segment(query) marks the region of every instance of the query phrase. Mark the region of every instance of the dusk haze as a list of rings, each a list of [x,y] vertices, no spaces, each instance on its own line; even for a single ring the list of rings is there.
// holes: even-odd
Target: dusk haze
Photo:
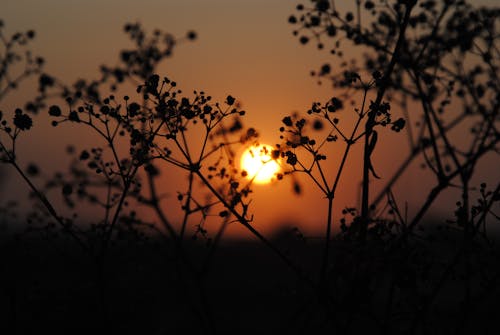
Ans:
[[[222,0],[68,1],[4,0],[0,6],[0,265],[0,334],[60,333],[65,334],[283,334],[499,334],[495,314],[500,308],[500,161],[499,157],[500,63],[500,8],[497,1],[431,0],[251,0]]]

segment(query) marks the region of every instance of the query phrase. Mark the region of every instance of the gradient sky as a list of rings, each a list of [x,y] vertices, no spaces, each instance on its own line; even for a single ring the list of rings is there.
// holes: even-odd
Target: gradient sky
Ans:
[[[336,94],[327,84],[320,86],[309,75],[310,70],[317,68],[329,59],[328,51],[319,52],[312,46],[302,47],[292,33],[293,27],[287,23],[288,16],[295,12],[296,0],[256,0],[248,1],[226,0],[145,0],[141,1],[65,0],[1,0],[0,13],[8,32],[33,29],[38,33],[32,49],[47,60],[46,71],[70,83],[79,78],[94,78],[100,64],[115,64],[119,50],[131,46],[121,29],[126,22],[141,22],[148,31],[158,28],[183,37],[188,30],[196,30],[199,37],[196,41],[178,46],[173,57],[162,64],[159,73],[175,80],[184,91],[204,90],[221,102],[228,93],[238,98],[247,112],[243,121],[259,130],[262,141],[271,144],[278,143],[280,120],[287,114],[308,109],[313,101],[326,101]],[[279,222],[293,224],[310,231],[323,229],[323,220],[326,216],[326,203],[320,194],[315,191],[310,183],[304,183],[304,193],[299,197],[292,195],[290,183],[284,182],[277,185],[255,186],[253,208],[257,228],[269,232],[277,228]],[[48,170],[64,151],[59,136],[72,137],[72,130],[60,130],[56,133],[40,119],[32,134],[43,140],[22,143],[20,154],[25,161],[37,161]],[[382,139],[381,146],[390,142],[393,146],[390,152],[381,150],[375,152],[379,174],[386,179],[402,158],[397,155],[404,151],[405,136],[392,134]],[[408,200],[410,213],[416,204],[422,201],[422,190],[433,183],[416,168],[397,188],[402,206]],[[354,159],[349,163],[337,201],[336,214],[344,207],[356,204],[359,179],[357,165],[360,160]],[[17,94],[4,101],[2,109],[14,108],[24,101],[22,95]],[[491,170],[480,166],[479,173],[491,177]],[[18,180],[13,177],[7,187],[17,187]],[[455,203],[454,198],[445,198],[445,204]]]

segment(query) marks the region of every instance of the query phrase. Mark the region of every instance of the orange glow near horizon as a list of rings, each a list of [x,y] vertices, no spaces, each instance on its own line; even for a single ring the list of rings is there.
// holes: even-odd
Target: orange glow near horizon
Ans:
[[[240,119],[244,129],[252,127],[258,132],[261,145],[282,143],[280,128],[284,116],[305,116],[313,102],[326,103],[334,97],[342,97],[345,92],[324,80],[322,86],[310,73],[326,63],[332,63],[332,73],[340,73],[343,69],[339,60],[330,53],[330,47],[319,50],[311,43],[303,46],[293,34],[294,27],[287,22],[300,0],[284,1],[179,0],[107,1],[89,0],[85,2],[17,0],[0,2],[1,18],[5,23],[5,35],[32,29],[36,32],[35,39],[28,45],[34,56],[41,56],[46,60],[43,71],[69,87],[81,78],[88,83],[99,77],[101,64],[112,68],[120,63],[121,50],[129,50],[134,45],[123,31],[124,23],[141,23],[148,35],[156,29],[170,33],[180,40],[171,57],[158,65],[154,72],[176,81],[183,95],[191,99],[193,90],[205,92],[223,105],[227,95],[232,95],[247,113]],[[283,159],[281,167],[269,157],[259,157],[259,149],[252,148],[258,162],[248,163],[246,158],[234,160],[238,169],[247,171],[253,187],[248,212],[253,218],[252,225],[262,233],[272,233],[286,227],[297,227],[305,234],[322,237],[327,213],[325,195],[307,173],[288,174],[279,182],[273,182],[281,169],[292,168]],[[16,157],[23,168],[34,162],[47,177],[64,170],[71,162],[65,149],[70,143],[77,152],[103,145],[89,129],[69,123],[56,127],[51,126],[52,119],[46,109],[33,116],[33,126],[28,136],[20,136],[16,148]],[[338,227],[339,214],[346,207],[357,207],[360,201],[363,160],[363,142],[350,147],[348,158],[341,164],[347,141],[325,142],[319,151],[329,159],[321,162],[326,179],[332,186],[340,165],[345,163],[339,180],[334,203],[334,226]],[[371,156],[371,162],[380,179],[371,178],[370,197],[374,197],[391,178],[410,152],[405,128],[402,132],[383,131],[379,134],[377,147]],[[421,169],[424,158],[418,158],[409,165],[408,170],[391,190],[400,203],[408,208],[407,216],[411,218],[426,201],[428,192],[435,181],[430,169]],[[188,179],[173,168],[162,171],[162,200],[174,225],[183,221],[183,213],[176,195],[186,190]],[[0,205],[11,199],[26,199],[25,194],[29,189],[15,171],[4,164],[0,168]],[[1,102],[0,108],[10,119],[16,108],[21,108],[36,94],[37,78],[29,78]],[[335,116],[340,122],[335,125],[347,135],[352,131],[363,103],[362,95],[352,94]],[[498,156],[492,155],[475,168],[475,179],[471,181],[471,187],[485,181],[489,185],[498,181]],[[449,192],[439,198],[429,213],[452,215],[447,209],[455,208],[456,194]],[[122,86],[114,94],[118,103],[124,106],[123,95],[140,101],[134,82]],[[365,49],[344,42],[341,47],[346,60],[355,57],[360,63]],[[248,232],[236,224],[230,224],[227,234],[231,236],[248,236]],[[321,144],[330,131],[326,127],[322,130],[311,130],[310,135]],[[420,106],[409,100],[412,119],[407,121],[407,129],[415,123]],[[297,153],[301,162],[310,163],[313,156],[299,149]],[[405,115],[394,103],[391,109],[394,120]],[[187,42],[185,35],[192,30],[199,34],[196,40]],[[356,2],[345,1],[338,4],[340,13]],[[461,140],[466,130],[462,127],[451,134]],[[192,130],[193,137],[186,141],[197,146],[199,134]],[[65,105],[64,100],[54,96],[47,103]],[[370,91],[366,101],[374,100],[375,91]],[[493,4],[493,0],[482,0],[475,3]],[[97,214],[91,211],[83,211],[89,218]],[[128,156],[128,148],[124,145],[123,158]],[[196,221],[185,229],[196,229]],[[371,73],[360,73],[365,78],[370,78]],[[250,149],[246,148],[234,149],[240,153]],[[205,196],[203,188],[198,196]]]

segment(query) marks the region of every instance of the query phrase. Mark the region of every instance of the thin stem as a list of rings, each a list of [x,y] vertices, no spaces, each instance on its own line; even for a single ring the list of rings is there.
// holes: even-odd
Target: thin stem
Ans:
[[[189,174],[187,197],[186,201],[184,205],[184,215],[180,232],[179,237],[181,240],[184,238],[185,230],[186,228],[189,215],[192,213],[190,207],[192,197],[193,179],[193,172],[190,171]]]
[[[298,275],[298,276],[312,287],[316,287],[315,286],[314,282],[301,270],[283,253],[273,244],[268,240],[258,231],[251,225],[249,221],[238,212],[234,207],[230,205],[205,177],[198,169],[195,173],[207,187],[236,218],[240,224],[241,224],[246,228],[258,239],[265,245],[268,247]]]
[[[365,128],[365,138],[363,164],[362,189],[361,216],[362,223],[361,221],[360,239],[365,240],[369,219],[369,176],[371,164],[371,158],[370,141],[375,123],[376,111],[372,111],[368,113],[368,119]],[[405,13],[402,23],[400,26],[400,31],[392,57],[381,81],[382,84],[379,86],[375,102],[375,106],[379,106],[390,82],[392,73],[397,62],[404,43],[406,29],[407,29],[411,12],[416,2],[407,2]]]
[[[112,239],[112,235],[120,214],[122,210],[125,200],[128,195],[129,189],[138,170],[139,166],[135,166],[131,172],[126,179],[123,190],[118,203],[117,208],[116,208],[111,222],[105,234],[104,238],[101,252],[101,256],[104,257],[108,249],[110,240]]]
[[[367,89],[365,89],[361,110],[354,128],[349,139],[345,141],[347,144],[339,167],[333,184],[331,192],[335,197],[336,190],[346,162],[351,147],[355,142],[354,137],[358,129],[365,114],[363,113],[365,106],[366,99],[367,93]]]
[[[325,236],[326,240],[325,241],[325,245],[324,249],[320,275],[320,288],[326,291],[327,274],[328,262],[330,250],[331,233],[331,229],[333,217],[332,213],[333,211],[333,196],[328,196],[328,210],[326,230]]]
[[[42,203],[48,211],[50,215],[54,218],[59,225],[67,231],[70,236],[81,246],[83,250],[90,253],[90,249],[75,233],[70,226],[66,225],[61,216],[58,215],[55,209],[46,197],[38,189],[31,181],[21,169],[6,149],[2,142],[0,140],[0,146],[7,156],[8,160],[6,161],[11,164],[19,174],[22,178],[28,185],[33,192]]]

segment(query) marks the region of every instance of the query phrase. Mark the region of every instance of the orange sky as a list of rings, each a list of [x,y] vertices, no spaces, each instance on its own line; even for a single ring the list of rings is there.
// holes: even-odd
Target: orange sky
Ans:
[[[182,37],[191,28],[198,32],[199,37],[195,42],[182,45],[175,50],[175,55],[161,66],[159,75],[167,75],[178,82],[179,86],[187,93],[195,89],[204,90],[221,102],[228,93],[238,98],[246,111],[245,124],[257,128],[261,134],[261,141],[271,144],[277,143],[282,118],[294,111],[306,111],[312,101],[325,101],[337,94],[327,85],[319,86],[309,75],[309,71],[318,67],[328,60],[328,51],[319,52],[312,46],[302,47],[292,35],[292,26],[287,23],[288,16],[294,12],[295,0],[257,0],[247,1],[225,0],[145,0],[141,1],[63,0],[3,0],[0,5],[0,15],[8,31],[33,29],[38,33],[32,48],[36,54],[43,55],[47,62],[46,71],[65,80],[69,83],[80,77],[95,78],[99,64],[115,64],[119,50],[130,45],[122,31],[123,23],[140,21],[149,31],[158,28]],[[323,221],[326,216],[326,202],[308,181],[304,183],[304,193],[299,197],[292,195],[290,182],[283,182],[276,185],[255,185],[253,207],[256,227],[266,232],[275,231],[277,222],[291,223],[309,231],[323,230]],[[32,134],[41,140],[20,143],[24,161],[39,161],[44,168],[50,168],[65,150],[59,139],[63,135],[71,141],[72,129],[54,131],[40,117]],[[388,178],[401,159],[397,154],[405,151],[406,137],[402,134],[390,134],[381,140],[380,147],[385,143],[400,144],[390,152],[376,151],[377,169],[382,178]],[[349,161],[337,201],[336,216],[344,206],[355,205],[359,180],[359,159]],[[402,205],[408,200],[410,212],[422,199],[422,190],[431,183],[420,170],[416,170],[401,182],[399,195]],[[23,101],[23,95],[14,95],[3,103],[2,109],[13,108]],[[20,181],[13,177],[7,187],[14,187]],[[480,174],[488,176],[492,173],[483,166]],[[450,197],[445,203],[455,203]],[[352,155],[359,155],[359,151],[354,150]],[[1,200],[5,195],[0,191]]]

